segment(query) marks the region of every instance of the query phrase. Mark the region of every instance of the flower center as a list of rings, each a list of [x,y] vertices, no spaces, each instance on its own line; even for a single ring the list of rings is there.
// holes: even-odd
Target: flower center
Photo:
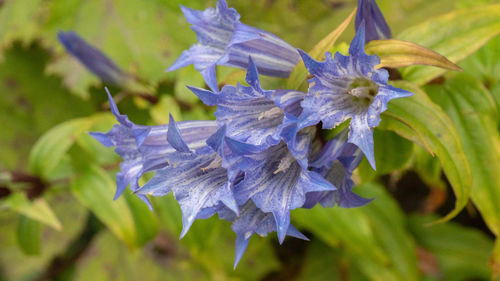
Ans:
[[[379,88],[377,84],[370,79],[362,77],[357,77],[350,84],[348,89],[348,93],[352,95],[357,102],[367,105],[371,104],[375,96],[378,92]]]

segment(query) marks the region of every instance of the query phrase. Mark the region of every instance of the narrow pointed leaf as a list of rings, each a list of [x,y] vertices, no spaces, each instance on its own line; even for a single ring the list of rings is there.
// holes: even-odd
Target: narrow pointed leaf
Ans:
[[[463,70],[445,57],[436,52],[424,47],[411,42],[393,39],[389,39],[387,40],[375,40],[368,43],[365,48],[367,54],[379,56],[381,60],[380,64],[376,67],[380,68],[384,67],[397,68],[414,65],[424,65],[433,66],[445,69],[459,71]]]
[[[112,202],[115,188],[115,181],[100,168],[95,166],[91,166],[81,169],[81,174],[71,183],[71,190],[80,203],[88,208],[121,240],[130,248],[136,247],[136,238],[137,234],[134,225],[133,215],[124,198],[120,198]]]
[[[77,139],[91,129],[94,124],[105,122],[109,123],[110,115],[108,114],[97,114],[89,117],[75,119],[67,121],[54,127],[43,135],[35,144],[30,152],[29,163],[28,167],[31,172],[44,178],[50,177],[52,171],[54,170]]]
[[[445,85],[445,89],[432,95],[435,100],[446,112],[451,119],[463,143],[464,150],[472,172],[472,180],[471,197],[491,231],[496,235],[500,234],[500,178],[497,174],[500,170],[500,135],[498,131],[496,119],[497,111],[494,101],[487,89],[477,80],[469,75],[464,73],[453,78]]]
[[[489,40],[500,33],[500,4],[493,4],[491,5],[483,5],[478,7],[462,9],[431,19],[423,23],[408,29],[399,34],[397,38],[424,46],[437,52],[443,55],[455,64],[476,51]],[[418,66],[411,66],[402,70],[402,74],[405,79],[420,85],[424,84],[444,73],[447,70]]]
[[[23,193],[14,193],[7,198],[3,203],[6,207],[16,212],[32,219],[48,225],[57,230],[61,230],[62,226],[59,220],[50,207],[46,201],[42,198],[38,198],[30,202]]]
[[[402,82],[396,84],[397,87],[409,90],[415,95],[405,99],[398,99],[391,102],[388,107],[388,111],[384,113],[384,117],[380,127],[392,130],[400,135],[413,141],[421,144],[438,157],[443,167],[443,169],[454,191],[456,199],[455,208],[445,217],[441,220],[449,220],[459,213],[467,203],[469,198],[472,179],[471,172],[460,137],[453,124],[452,120],[445,114],[441,108],[431,101],[423,91],[410,83]]]

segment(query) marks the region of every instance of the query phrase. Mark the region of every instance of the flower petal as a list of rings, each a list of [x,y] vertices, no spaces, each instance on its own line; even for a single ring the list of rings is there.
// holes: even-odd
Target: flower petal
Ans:
[[[300,57],[296,49],[292,46],[278,37],[268,32],[237,22],[234,28],[234,34],[230,43],[228,46],[224,55],[218,62],[219,64],[237,67],[246,68],[248,64],[248,57],[251,56],[254,60],[260,73],[264,75],[279,77],[288,77],[293,70],[296,64],[300,61]]]
[[[384,39],[388,39],[392,37],[391,31],[386,21],[375,0],[358,0],[358,6],[357,13],[355,21],[356,30],[358,30],[362,24],[362,22],[365,22],[367,31],[365,36],[367,42],[374,40]]]
[[[237,235],[234,268],[237,266],[248,245],[249,240],[254,233],[256,233],[261,236],[265,236],[271,232],[276,231],[276,223],[272,214],[263,212],[249,199],[240,209],[240,217],[231,216],[224,218],[233,222],[231,227]],[[304,240],[309,240],[301,233],[290,224],[286,234]]]
[[[305,170],[300,167],[288,150],[285,144],[281,144],[274,146],[261,153],[249,157],[253,157],[255,161],[256,165],[247,171],[244,179],[238,186],[238,192],[236,195],[237,202],[241,203],[251,199],[255,202],[256,206],[264,212],[272,212],[277,224],[279,242],[283,242],[284,238],[290,222],[290,210],[301,207],[304,203],[306,193],[314,191],[318,191],[333,190],[334,188],[330,183],[314,172]]]
[[[88,43],[74,32],[72,30],[67,32],[58,32],[57,36],[60,43],[65,47],[66,51],[76,58],[89,70],[105,82],[117,86],[122,85],[128,77],[114,62],[98,49]]]

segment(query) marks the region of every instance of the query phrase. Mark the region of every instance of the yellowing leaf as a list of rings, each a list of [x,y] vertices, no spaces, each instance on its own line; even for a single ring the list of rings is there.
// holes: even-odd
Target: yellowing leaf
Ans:
[[[61,230],[62,226],[60,222],[50,207],[47,203],[43,198],[38,198],[30,202],[23,193],[14,193],[7,198],[4,202],[5,206],[8,208],[34,220],[41,222],[48,225],[57,230]]]
[[[378,40],[370,41],[365,47],[366,53],[371,55],[374,54],[380,57],[381,63],[377,66],[378,68],[385,67],[396,68],[413,65],[426,65],[438,67],[451,70],[461,71],[462,69],[458,66],[450,61],[445,57],[429,49],[411,42],[393,39],[389,39],[387,40]]]
[[[478,7],[458,10],[452,12],[429,20],[423,23],[407,29],[396,37],[399,39],[416,43],[436,51],[455,63],[460,61],[476,51],[489,40],[500,33],[500,4],[493,4]],[[436,69],[419,66],[409,66],[401,71],[404,78],[417,84],[422,85],[430,81],[446,71],[442,69]]]

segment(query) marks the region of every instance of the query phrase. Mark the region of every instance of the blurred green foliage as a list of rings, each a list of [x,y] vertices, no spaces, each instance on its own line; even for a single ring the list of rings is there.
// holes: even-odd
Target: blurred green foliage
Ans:
[[[293,222],[312,239],[311,243],[289,239],[280,247],[275,237],[253,239],[237,270],[233,270],[234,238],[229,223],[213,218],[196,222],[186,237],[178,241],[181,226],[180,210],[172,195],[153,199],[154,213],[130,193],[112,202],[119,157],[90,138],[87,131],[108,131],[116,121],[108,111],[102,83],[62,49],[55,38],[58,30],[74,30],[113,59],[137,84],[127,89],[113,88],[121,111],[137,124],[167,124],[169,112],[178,120],[212,119],[213,108],[205,107],[185,86],[205,86],[202,77],[191,67],[168,73],[164,71],[196,38],[180,12],[179,4],[199,9],[213,5],[215,1],[140,0],[0,0],[0,122],[2,126],[0,164],[0,280],[343,280],[490,280],[495,272],[500,274],[500,243],[493,256],[494,240],[500,231],[500,113],[500,3],[494,0],[432,0],[378,1],[397,39],[411,41],[439,52],[464,68],[463,74],[422,66],[409,66],[400,70],[407,82],[395,82],[398,86],[413,90],[414,98],[392,101],[380,127],[375,132],[375,155],[378,166],[376,173],[364,161],[355,174],[360,184],[355,191],[376,200],[359,209],[321,208],[293,211]],[[345,19],[356,5],[354,0],[260,0],[250,1],[228,0],[242,14],[242,21],[274,33],[301,49],[310,50]],[[232,69],[220,69],[220,81],[232,84],[242,80],[244,72]],[[351,24],[337,41],[333,49],[342,51],[354,35]],[[266,87],[284,86],[278,79],[263,79]],[[139,96],[145,91],[158,101],[153,103]],[[451,219],[455,221],[428,226],[446,216]]]

